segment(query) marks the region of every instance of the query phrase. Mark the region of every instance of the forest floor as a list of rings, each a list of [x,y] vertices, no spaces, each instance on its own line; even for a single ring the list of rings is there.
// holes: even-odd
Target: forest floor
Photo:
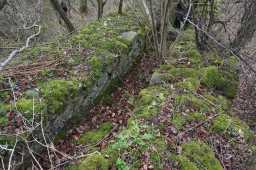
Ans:
[[[124,77],[126,78],[120,82],[121,86],[117,86],[113,92],[97,105],[91,110],[89,115],[85,118],[77,125],[73,125],[73,129],[69,130],[65,137],[56,144],[56,149],[62,152],[75,158],[81,158],[85,156],[90,150],[91,146],[86,145],[74,142],[79,140],[82,134],[88,131],[92,131],[98,128],[105,122],[112,122],[113,126],[112,130],[103,137],[103,138],[96,142],[94,146],[103,149],[107,146],[108,142],[112,140],[116,136],[118,131],[126,126],[127,126],[127,122],[131,115],[134,108],[133,103],[135,101],[130,101],[137,97],[142,89],[148,86],[152,75],[154,71],[162,62],[162,61],[155,57],[153,53],[143,53],[141,58],[128,74]],[[70,164],[70,160],[66,157],[62,155],[54,155],[53,158],[57,163],[55,164],[60,165],[61,170],[65,164]],[[46,157],[42,155],[42,162],[45,162],[45,167],[49,168],[49,160],[46,153]]]

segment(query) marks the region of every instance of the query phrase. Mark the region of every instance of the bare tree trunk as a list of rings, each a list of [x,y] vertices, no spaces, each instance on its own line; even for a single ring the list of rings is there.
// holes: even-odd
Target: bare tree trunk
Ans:
[[[98,20],[102,18],[103,17],[104,7],[107,2],[107,0],[103,1],[105,0],[97,0],[98,6]]]
[[[164,0],[161,5],[162,5],[161,10],[161,20],[160,37],[160,42],[159,46],[160,50],[159,49],[160,55],[160,56],[164,58],[166,57],[168,52],[167,45],[167,41],[168,25],[169,11],[171,0]]]
[[[0,0],[0,9],[1,11],[6,4],[7,4],[7,0]]]
[[[62,19],[65,23],[67,27],[69,32],[71,32],[75,31],[75,29],[72,23],[71,22],[68,18],[65,12],[59,3],[58,0],[51,0],[51,2],[56,11],[58,11],[58,12],[60,15]]]
[[[238,52],[243,48],[244,48],[247,43],[250,42],[253,36],[256,31],[256,1],[254,0],[250,0],[245,2],[244,1],[244,5],[245,11],[241,21],[241,26],[237,33],[237,35],[231,46],[237,52]]]
[[[155,20],[155,13],[154,15],[152,0],[149,0],[149,8],[151,23],[153,37],[155,52],[157,54],[154,54],[158,57],[160,56],[159,51],[158,45],[159,43],[157,33],[158,35],[157,31],[157,28]]]
[[[80,12],[83,13],[87,14],[88,10],[88,1],[86,0],[80,0]]]
[[[122,14],[123,4],[123,0],[120,0],[119,3],[118,13],[121,14]]]

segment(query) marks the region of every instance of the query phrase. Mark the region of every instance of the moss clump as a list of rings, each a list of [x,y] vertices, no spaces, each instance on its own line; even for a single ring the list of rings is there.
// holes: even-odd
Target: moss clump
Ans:
[[[219,69],[215,66],[210,66],[203,69],[203,71],[202,84],[206,85],[209,89],[210,88],[222,91],[224,95],[230,98],[232,98],[236,95],[238,83],[234,77],[231,73],[223,72],[219,71]]]
[[[177,111],[184,111],[188,109],[192,109],[201,112],[205,112],[213,110],[209,103],[202,99],[194,95],[195,94],[187,93],[189,94],[185,94],[177,95],[175,98],[175,107]]]
[[[224,83],[224,79],[223,74],[220,73],[217,67],[213,66],[208,66],[210,67],[204,68],[204,75],[203,73],[202,83],[208,87],[208,88],[219,89],[223,87]]]
[[[104,18],[100,21],[96,21],[91,23],[81,30],[81,32],[73,38],[73,44],[79,44],[83,47],[85,48],[106,50],[110,52],[115,54],[119,54],[124,52],[128,50],[129,42],[121,37],[121,33],[124,32],[134,30],[138,30],[139,28],[138,24],[137,23],[134,19],[133,17],[125,15],[121,16],[111,16]]]
[[[47,106],[47,111],[50,113],[57,113],[61,111],[65,106],[65,101],[66,101],[68,97],[73,97],[78,91],[78,84],[76,81],[58,80],[51,80],[41,85],[40,88],[41,92]]]
[[[238,119],[234,118],[231,117],[226,114],[220,114],[220,115],[216,117],[213,121],[211,129],[215,132],[217,133],[226,134],[230,137],[237,137],[245,139],[247,141],[253,138],[253,134],[250,129],[246,124],[242,122]]]
[[[106,122],[101,125],[100,126],[98,129],[91,131],[84,133],[86,134],[81,135],[80,140],[79,138],[79,143],[84,144],[94,144],[106,136],[111,130],[113,128],[111,123],[110,122]]]
[[[0,115],[5,114],[6,114],[6,113],[8,109],[8,105],[1,103],[0,104]]]
[[[196,165],[192,162],[186,157],[182,156],[177,156],[173,158],[179,162],[180,169],[183,170],[199,170]]]
[[[154,116],[159,113],[161,105],[165,100],[168,94],[168,90],[160,86],[153,86],[142,90],[139,95],[139,99],[137,101],[135,112],[135,116],[141,117],[144,118],[150,118]]]
[[[177,88],[186,89],[186,90],[195,92],[199,89],[200,85],[200,80],[195,78],[188,78],[186,79],[181,82],[176,83],[176,86]]]
[[[2,126],[6,126],[8,124],[8,120],[7,116],[1,116],[0,114],[0,128]]]
[[[141,157],[142,153],[149,152],[151,162],[154,166],[154,169],[158,170],[163,169],[163,164],[160,162],[165,158],[164,155],[167,151],[167,145],[165,142],[164,137],[159,136],[159,131],[157,127],[152,125],[149,125],[145,123],[139,122],[135,120],[130,122],[127,129],[123,130],[117,137],[115,141],[105,152],[105,154],[110,156],[112,162],[115,163],[119,159],[125,157],[128,162],[123,162],[131,169],[138,169],[142,166]]]
[[[209,93],[205,93],[207,94],[204,94],[204,97],[210,102],[211,102],[217,106],[219,106],[215,109],[218,109],[218,113],[226,112],[230,110],[231,105],[231,101],[226,98],[225,96],[219,95],[215,96]]]
[[[175,77],[188,78],[198,78],[199,74],[200,76],[200,71],[199,73],[196,69],[192,68],[174,68],[170,70],[169,69],[169,74],[170,74]]]
[[[7,114],[8,108],[9,106],[5,104],[1,103],[0,104],[0,126],[6,126],[8,122]]]
[[[80,164],[66,168],[68,170],[108,170],[110,165],[108,160],[100,153],[99,152],[95,152],[90,154],[83,160],[82,160]]]
[[[208,61],[209,66],[210,65],[221,66],[224,64],[224,59],[217,54],[215,53],[208,53],[206,56],[206,57]]]
[[[206,115],[204,113],[200,112],[193,112],[189,113],[175,113],[172,117],[170,122],[179,130],[186,124],[194,121],[202,121],[206,119]]]
[[[198,50],[195,48],[191,48],[193,49],[189,49],[186,53],[186,55],[189,59],[189,60],[193,66],[198,67],[202,64],[202,57]]]
[[[40,103],[36,98],[34,101],[31,99],[22,98],[20,99],[16,102],[17,109],[24,114],[27,118],[31,118],[33,114],[34,113],[38,114],[38,113],[42,112],[44,107],[44,103]]]
[[[154,77],[160,80],[156,80],[159,81],[167,83],[179,81],[182,79],[186,79],[188,78],[195,79],[199,79],[200,73],[201,72],[197,72],[199,71],[193,68],[177,68],[172,65],[163,65],[158,69],[156,70],[152,77]]]
[[[182,170],[187,170],[191,168],[192,168],[195,170],[205,170],[203,169],[212,170],[223,170],[223,169],[219,161],[215,158],[215,154],[214,153],[210,147],[204,143],[200,142],[192,141],[193,142],[186,143],[182,145],[182,153],[180,158],[179,161]]]

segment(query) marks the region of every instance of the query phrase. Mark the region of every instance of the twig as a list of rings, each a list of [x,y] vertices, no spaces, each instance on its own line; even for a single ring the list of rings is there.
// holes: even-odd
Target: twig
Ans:
[[[206,31],[201,28],[196,24],[189,19],[186,20],[197,29],[202,32],[208,37],[216,43],[217,45],[226,50],[231,54],[236,57],[241,61],[255,74],[256,74],[256,70],[243,58],[240,54],[238,54],[231,49],[227,47],[218,41]]]
[[[1,162],[3,170],[5,170],[5,166],[3,158],[0,156],[1,160]]]
[[[18,140],[17,135],[16,138],[15,144],[12,150],[10,157],[9,156],[8,170],[11,170],[12,166],[11,162],[12,164],[12,160],[15,150]]]
[[[38,27],[38,32],[32,35],[27,38],[25,46],[21,47],[20,49],[16,49],[10,53],[6,60],[1,63],[0,64],[0,71],[3,70],[4,67],[18,54],[23,51],[30,46],[29,45],[29,44],[31,40],[32,39],[39,35],[41,31],[41,27],[40,25],[36,25],[36,23],[35,23],[30,27],[25,27],[25,29],[30,29],[34,27]]]

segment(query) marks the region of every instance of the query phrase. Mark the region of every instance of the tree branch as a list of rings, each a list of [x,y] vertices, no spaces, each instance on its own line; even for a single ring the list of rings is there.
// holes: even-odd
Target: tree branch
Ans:
[[[10,53],[6,60],[1,63],[0,64],[0,71],[3,70],[4,67],[18,54],[24,50],[29,47],[29,44],[31,40],[39,35],[41,31],[41,27],[40,25],[36,25],[35,22],[32,26],[28,27],[24,27],[24,29],[30,29],[34,27],[38,27],[38,32],[32,35],[27,38],[25,46],[21,47],[20,49],[16,49]]]

